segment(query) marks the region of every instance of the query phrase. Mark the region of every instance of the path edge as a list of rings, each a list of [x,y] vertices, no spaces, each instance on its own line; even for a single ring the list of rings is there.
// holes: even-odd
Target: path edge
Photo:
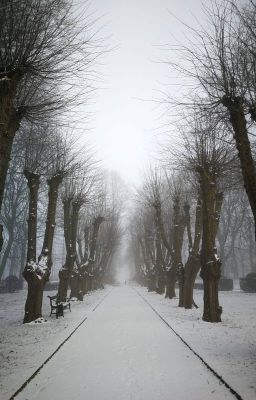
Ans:
[[[10,400],[15,400],[15,397],[22,392],[25,387],[35,378],[42,369],[55,355],[65,344],[84,323],[88,318],[87,316],[81,320],[79,323],[71,332],[50,355],[36,370],[16,391],[12,396],[7,399]],[[113,288],[107,292],[94,307],[91,311],[92,312],[93,312],[98,308],[108,295],[112,292]]]
[[[228,384],[222,376],[212,367],[204,360],[202,356],[193,349],[182,337],[161,315],[150,303],[142,294],[138,292],[138,290],[133,287],[133,289],[142,299],[152,310],[167,326],[183,343],[196,357],[200,359],[200,360],[215,377],[230,391],[232,395],[233,395],[239,400],[244,400],[240,394]]]

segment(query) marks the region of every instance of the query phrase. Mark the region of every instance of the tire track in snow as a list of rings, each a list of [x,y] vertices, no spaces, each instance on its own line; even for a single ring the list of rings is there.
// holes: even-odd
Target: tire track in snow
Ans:
[[[161,315],[150,303],[146,298],[133,287],[133,289],[152,310],[164,323],[183,343],[196,357],[200,359],[200,360],[215,377],[230,391],[235,398],[239,400],[243,400],[243,399],[239,393],[234,390],[224,379],[221,375],[210,366],[203,358],[203,357],[198,354],[182,337],[162,316]]]
[[[55,355],[64,345],[74,334],[85,322],[88,318],[87,315],[73,330],[64,341],[61,342],[61,343],[56,349],[39,367],[16,391],[8,400],[15,400],[15,398],[18,394],[22,392],[25,387],[35,378],[42,369]],[[102,297],[100,301],[95,305],[91,312],[94,312],[102,303],[111,292],[112,292],[113,288],[106,294],[106,295]]]

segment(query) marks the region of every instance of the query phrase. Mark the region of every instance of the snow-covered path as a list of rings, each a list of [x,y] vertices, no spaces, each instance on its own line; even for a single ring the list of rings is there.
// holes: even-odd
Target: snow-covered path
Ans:
[[[47,400],[84,400],[169,400],[173,398],[180,400],[231,399],[235,398],[202,363],[171,331],[150,308],[136,292],[132,287],[115,287],[96,310],[89,315],[87,320],[70,339],[43,368],[39,373],[16,398],[20,400]]]

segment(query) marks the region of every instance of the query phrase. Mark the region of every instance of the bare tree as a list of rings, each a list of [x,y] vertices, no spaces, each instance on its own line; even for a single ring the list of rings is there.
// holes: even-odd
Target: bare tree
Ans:
[[[182,52],[183,65],[171,64],[189,78],[191,85],[191,77],[195,84],[198,98],[197,100],[202,112],[209,111],[216,114],[230,126],[236,146],[245,188],[253,215],[256,224],[256,172],[252,144],[254,137],[249,119],[255,124],[256,120],[255,106],[256,78],[255,48],[256,42],[255,28],[256,24],[256,10],[255,3],[249,0],[242,3],[234,0],[229,0],[222,2],[212,1],[211,6],[204,9],[207,20],[205,26],[201,25],[197,29],[189,28],[193,38],[187,46],[180,45],[178,51]],[[183,105],[190,103],[190,99],[184,99]],[[228,135],[225,139],[232,140],[232,136]],[[193,93],[193,103],[195,98]]]
[[[247,232],[249,225],[247,222],[247,218],[250,214],[248,211],[249,205],[244,191],[240,188],[235,189],[228,192],[223,201],[222,211],[220,221],[218,232],[217,234],[218,246],[220,252],[220,256],[223,264],[223,272],[225,277],[232,272],[238,277],[238,268],[237,261],[234,260],[235,247],[240,246],[240,242],[241,234],[244,229],[245,224]],[[253,234],[249,240],[253,240]],[[250,233],[251,235],[251,229],[249,229]]]
[[[186,218],[184,198],[184,187],[181,181],[181,176],[176,176],[172,181],[168,178],[168,182],[173,202],[173,218],[172,249],[171,258],[167,270],[167,280],[166,297],[171,299],[176,297],[175,288],[175,283],[179,277],[180,296],[182,297],[183,285],[183,274],[182,251],[184,236],[186,225]],[[182,208],[182,203],[184,204]]]
[[[7,184],[5,190],[4,198],[1,216],[1,223],[3,224],[6,237],[5,245],[2,254],[0,265],[0,280],[3,275],[8,262],[12,256],[14,245],[16,250],[21,246],[26,250],[26,235],[23,226],[26,226],[27,208],[27,203],[26,182],[22,173],[24,146],[17,139],[12,154],[12,159],[7,177]],[[12,272],[15,270],[20,271],[21,265],[14,267],[13,262],[17,264],[17,260],[13,261],[11,266]],[[24,241],[24,235],[25,237],[25,244]]]
[[[71,152],[72,148],[70,141],[67,141],[60,137],[57,132],[50,130],[50,134],[40,142],[36,141],[33,135],[33,141],[28,143],[33,147],[28,148],[28,153],[25,171],[25,175],[28,181],[29,195],[28,239],[27,258],[27,262],[23,271],[23,275],[28,284],[28,292],[25,309],[24,323],[30,322],[42,316],[42,300],[44,287],[51,273],[52,261],[52,253],[54,233],[56,224],[55,221],[58,196],[59,188],[65,175],[67,174],[73,164],[74,156]],[[48,202],[43,243],[41,252],[37,261],[36,256],[37,211],[38,197],[38,193],[40,181],[40,169],[43,164],[47,178],[48,194]],[[51,146],[55,142],[55,147]],[[38,148],[37,153],[34,148]],[[38,136],[42,139],[42,135]],[[44,154],[41,150],[44,149]]]
[[[62,198],[64,213],[64,233],[66,248],[66,260],[64,265],[59,272],[59,276],[60,280],[58,292],[58,299],[61,301],[65,301],[67,297],[68,285],[69,285],[72,274],[74,275],[79,275],[79,265],[80,263],[78,259],[77,248],[77,235],[79,219],[79,214],[82,207],[89,204],[91,200],[91,196],[97,177],[96,171],[93,172],[93,167],[95,167],[95,163],[92,159],[92,157],[88,157],[83,163],[83,168],[82,166],[74,173],[70,176],[67,176],[63,191]],[[80,291],[77,283],[74,288],[74,280],[73,278],[72,297],[78,297],[82,299],[83,295],[79,294]],[[85,255],[80,253],[83,259]],[[76,284],[78,279],[78,276],[76,276]]]
[[[163,179],[161,175],[161,171],[157,168],[153,169],[151,168],[146,178],[143,186],[142,193],[148,205],[153,208],[154,212],[155,243],[155,258],[154,262],[155,266],[156,289],[157,293],[162,294],[165,292],[166,278],[166,259],[171,257],[172,251],[172,244],[170,244],[169,239],[166,233],[162,217],[162,203],[163,201],[161,197],[163,196]],[[163,252],[168,251],[168,255],[166,258]]]
[[[194,304],[197,307],[193,299],[193,291],[194,285],[196,278],[201,266],[200,259],[200,254],[199,252],[200,248],[202,225],[202,203],[201,196],[199,196],[197,201],[196,208],[195,223],[194,234],[194,238],[192,238],[191,230],[190,225],[190,211],[188,206],[185,211],[187,228],[189,233],[189,255],[187,261],[185,265],[184,274],[184,284],[183,291],[180,296],[180,301],[179,305],[183,306],[187,309],[191,309]]]
[[[92,23],[85,18],[83,23],[75,16],[73,2],[68,2],[64,0],[51,0],[47,1],[35,0],[9,0],[2,2],[0,10],[0,211],[2,204],[4,189],[13,141],[21,122],[24,118],[33,119],[44,118],[50,112],[55,112],[60,108],[66,107],[73,100],[77,101],[77,95],[84,92],[83,87],[88,93],[88,73],[84,79],[84,72],[88,70],[88,66],[95,57],[97,52],[95,49],[96,41],[90,33]],[[74,85],[74,76],[77,81],[83,75],[80,85]],[[79,86],[79,90],[74,88]],[[72,94],[70,89],[74,90]]]
[[[221,274],[221,261],[217,256],[215,242],[218,228],[223,197],[221,189],[221,183],[224,176],[227,175],[232,168],[233,158],[232,148],[227,146],[221,139],[226,136],[222,125],[209,117],[204,121],[201,119],[195,119],[194,125],[194,129],[189,131],[189,134],[183,134],[184,147],[185,151],[179,154],[179,161],[181,166],[193,173],[197,183],[202,203],[202,242],[200,259],[201,263],[201,276],[204,282],[204,307],[203,320],[211,322],[220,322],[222,309],[219,305],[218,296],[218,284]],[[191,121],[190,126],[193,126]]]

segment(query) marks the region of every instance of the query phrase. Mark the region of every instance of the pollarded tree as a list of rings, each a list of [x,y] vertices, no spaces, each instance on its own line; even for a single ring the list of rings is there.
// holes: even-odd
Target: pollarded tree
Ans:
[[[132,240],[137,244],[139,253],[139,264],[136,265],[143,277],[144,277],[145,283],[149,291],[156,291],[156,273],[155,262],[156,254],[155,241],[155,237],[154,214],[152,208],[147,208],[144,206],[137,208],[132,219],[130,223],[130,229]]]
[[[221,261],[217,256],[215,243],[220,216],[221,207],[223,199],[223,194],[221,186],[224,177],[228,175],[232,169],[234,158],[232,148],[227,146],[224,140],[226,133],[223,124],[217,122],[209,116],[206,120],[194,118],[194,129],[191,128],[193,122],[190,121],[188,133],[183,133],[183,140],[184,150],[179,152],[179,159],[180,166],[190,172],[196,180],[202,203],[202,241],[200,258],[201,264],[201,276],[204,282],[204,305],[203,320],[211,322],[220,322],[222,309],[219,304],[218,295],[218,285],[221,274]]]
[[[111,210],[110,214],[103,225],[101,230],[99,234],[99,238],[100,248],[98,248],[98,259],[96,272],[96,287],[102,287],[103,284],[110,281],[111,283],[112,266],[112,262],[117,251],[121,243],[124,232],[122,225],[122,220],[120,214],[116,213],[115,210]]]
[[[255,125],[256,119],[256,59],[255,55],[256,41],[255,29],[256,25],[256,6],[254,1],[248,0],[241,2],[234,0],[227,0],[222,2],[213,1],[209,9],[205,8],[205,13],[207,20],[205,25],[201,25],[196,29],[190,29],[193,38],[188,45],[182,46],[179,49],[182,55],[182,65],[171,63],[176,68],[188,77],[191,85],[191,77],[197,90],[198,100],[202,112],[208,111],[219,115],[231,128],[232,136],[227,133],[226,139],[232,140],[233,135],[236,146],[245,188],[256,226],[256,171],[252,143],[254,136],[252,129]],[[184,99],[183,104],[190,101]]]
[[[28,237],[27,256],[27,261],[23,273],[23,275],[28,284],[28,292],[25,309],[24,323],[30,322],[42,316],[42,300],[44,287],[50,276],[52,265],[52,254],[54,234],[56,224],[55,221],[58,196],[59,188],[65,175],[73,168],[75,155],[71,153],[72,149],[71,142],[59,136],[58,132],[50,130],[44,140],[41,133],[36,141],[35,134],[29,137],[26,162],[24,173],[28,183],[29,193]],[[37,241],[37,217],[38,195],[41,175],[43,170],[47,178],[48,198],[44,235],[41,253],[37,260],[37,253],[36,249]]]
[[[90,198],[90,202],[80,215],[79,224],[80,227],[79,232],[84,231],[83,241],[80,237],[80,248],[79,252],[81,256],[79,261],[73,269],[70,282],[71,288],[71,298],[76,298],[82,301],[84,294],[93,289],[94,274],[94,270],[96,267],[96,256],[98,236],[101,225],[105,220],[106,208],[106,194],[103,180],[97,175],[97,182],[93,185]]]
[[[183,271],[182,252],[185,228],[186,228],[186,217],[185,208],[186,206],[184,192],[184,180],[182,183],[182,177],[174,175],[172,181],[169,176],[168,180],[167,178],[169,188],[170,196],[172,199],[173,209],[172,232],[172,249],[171,256],[167,270],[167,280],[166,297],[171,299],[176,297],[175,288],[175,284],[178,278],[179,280],[180,295],[182,296],[183,286]]]
[[[141,194],[143,195],[148,206],[154,210],[154,219],[155,241],[155,259],[156,285],[156,289],[157,293],[162,294],[165,292],[166,280],[166,274],[167,262],[172,255],[172,246],[166,233],[164,225],[162,216],[163,202],[163,189],[164,184],[163,179],[161,172],[158,167],[150,170],[145,180]],[[167,254],[165,255],[165,251]]]
[[[101,226],[99,233],[96,252],[96,260],[94,272],[94,288],[102,287],[105,282],[113,282],[114,278],[113,261],[118,251],[121,241],[124,236],[123,218],[124,210],[124,203],[127,197],[127,190],[125,185],[118,175],[113,173],[108,177],[106,177],[107,182],[106,210],[104,223]]]
[[[79,276],[79,265],[82,260],[79,263],[79,258],[77,252],[77,237],[79,220],[81,208],[86,205],[88,206],[91,200],[91,196],[97,179],[97,175],[93,168],[95,167],[95,163],[91,157],[88,157],[80,168],[76,168],[76,172],[66,177],[63,190],[62,197],[64,216],[64,233],[66,249],[66,260],[64,265],[59,272],[59,278],[58,299],[61,301],[65,301],[67,297],[68,286],[71,282],[71,277],[73,274],[72,285],[72,297],[76,297],[82,299],[83,296],[78,286]]]
[[[197,307],[194,301],[193,296],[193,290],[195,281],[198,273],[201,267],[200,256],[199,249],[200,251],[200,246],[202,230],[202,202],[200,194],[197,200],[195,215],[195,219],[194,236],[192,235],[190,225],[190,210],[188,206],[185,211],[186,217],[187,228],[189,233],[188,235],[189,239],[189,255],[185,265],[184,272],[184,283],[182,296],[180,296],[180,305],[187,309],[191,309],[193,305]]]
[[[89,87],[87,70],[90,63],[98,55],[94,45],[96,43],[91,33],[91,23],[86,17],[82,22],[75,15],[75,8],[72,1],[60,0],[5,0],[1,2],[0,13],[0,211],[2,204],[6,176],[9,164],[13,140],[22,120],[26,118],[32,120],[45,117],[48,112],[55,112],[77,101],[77,95],[88,91]],[[74,76],[77,81],[82,77],[80,85],[74,85]],[[75,87],[79,87],[78,91]]]

